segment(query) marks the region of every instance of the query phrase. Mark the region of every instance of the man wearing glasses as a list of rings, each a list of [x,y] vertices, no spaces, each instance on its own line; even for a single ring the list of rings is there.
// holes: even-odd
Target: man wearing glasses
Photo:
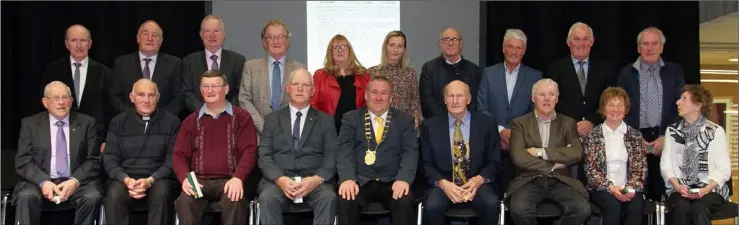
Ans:
[[[16,172],[23,179],[14,187],[13,200],[13,205],[16,209],[15,224],[41,225],[41,208],[45,201],[60,203],[69,201],[75,209],[75,224],[93,224],[94,213],[98,210],[102,201],[102,188],[98,177],[100,170],[101,159],[95,121],[92,117],[79,113],[70,110],[74,100],[70,88],[60,81],[53,81],[44,87],[44,96],[41,101],[48,112],[42,112],[22,119],[18,143],[18,152],[15,159]]]
[[[247,219],[248,201],[249,196],[245,193],[243,185],[244,181],[251,176],[256,164],[257,139],[253,121],[250,115],[246,110],[236,107],[226,100],[226,96],[230,88],[225,74],[219,71],[209,70],[202,75],[200,90],[205,102],[198,112],[191,113],[182,123],[174,146],[173,161],[173,168],[178,181],[182,182],[182,192],[174,204],[179,219],[182,224],[200,224],[205,208],[209,202],[217,202],[221,208],[221,222],[225,225],[245,224]],[[203,196],[195,190],[190,182],[189,172],[193,172]]]
[[[275,20],[270,20],[265,25],[261,32],[262,44],[267,53],[267,57],[249,60],[244,65],[238,97],[239,102],[239,106],[245,109],[252,115],[257,131],[257,135],[261,136],[264,124],[264,118],[267,114],[277,111],[283,106],[287,105],[289,99],[283,88],[284,85],[287,81],[287,76],[295,70],[300,68],[307,69],[305,65],[297,61],[287,59],[286,55],[290,45],[290,38],[291,34],[286,25],[283,21]]]
[[[456,80],[460,80],[466,83],[470,88],[472,95],[472,100],[469,107],[470,111],[476,111],[477,103],[477,94],[482,72],[481,68],[477,65],[463,58],[462,51],[464,44],[461,34],[454,28],[448,28],[442,33],[438,42],[438,46],[442,55],[425,63],[422,68],[419,87],[421,105],[424,118],[431,118],[437,116],[447,116],[447,112],[444,101],[443,88],[452,81]]]

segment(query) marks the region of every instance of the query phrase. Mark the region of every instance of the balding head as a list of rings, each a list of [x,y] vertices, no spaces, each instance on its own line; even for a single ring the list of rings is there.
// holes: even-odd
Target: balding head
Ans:
[[[91,36],[89,30],[81,25],[78,24],[70,26],[66,31],[65,38],[65,46],[69,51],[71,56],[76,62],[80,62],[84,60],[88,56],[92,43]]]
[[[447,107],[447,111],[454,117],[457,119],[461,119],[466,113],[468,109],[467,107],[471,102],[471,95],[469,87],[466,83],[456,80],[451,82],[444,87],[444,94],[445,98],[444,100]]]
[[[453,28],[447,28],[441,33],[440,38],[438,44],[439,48],[441,51],[443,56],[449,60],[454,60],[453,62],[457,60],[461,57],[462,51],[464,45],[462,35],[457,29]]]
[[[152,56],[158,53],[160,48],[163,41],[163,32],[161,28],[158,23],[152,20],[146,20],[140,27],[137,34],[137,42],[139,45],[139,50],[146,56]]]
[[[65,118],[69,113],[73,101],[73,97],[71,91],[69,87],[63,83],[59,81],[53,81],[46,85],[44,89],[44,97],[42,98],[42,102],[44,106],[52,116],[59,120]]]
[[[157,85],[152,81],[148,79],[140,79],[134,83],[132,90],[129,96],[137,111],[140,115],[144,116],[148,116],[152,114],[155,110],[160,96],[158,90]]]

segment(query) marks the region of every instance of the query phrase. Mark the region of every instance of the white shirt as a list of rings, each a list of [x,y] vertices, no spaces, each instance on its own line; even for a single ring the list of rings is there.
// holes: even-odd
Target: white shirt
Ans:
[[[611,128],[604,123],[602,125],[602,131],[605,143],[606,163],[606,178],[613,183],[616,187],[624,188],[627,182],[628,154],[624,141],[624,137],[627,132],[627,125],[622,121],[620,125],[615,130]]]
[[[150,75],[150,79],[153,79],[154,72],[156,61],[157,63],[157,56],[159,55],[155,55],[148,57],[144,55],[144,54],[139,51],[139,56],[141,68],[142,76],[143,78],[143,73],[146,63],[147,62],[143,59],[149,58],[152,59],[149,63],[148,68],[149,66]]]
[[[86,82],[86,77],[89,66],[89,57],[85,57],[81,62],[76,62],[70,55],[70,62],[72,78],[73,82],[74,80],[74,75],[77,67],[73,64],[76,63],[81,63],[81,66],[79,67],[80,75],[79,80],[80,78],[79,89],[80,90],[76,90],[79,94],[77,97],[78,107],[81,102]]]
[[[60,120],[55,118],[52,114],[49,114],[50,130],[51,151],[50,170],[50,177],[53,179],[59,177],[56,168],[56,147],[57,149],[56,141],[57,133],[59,128],[56,126],[56,122]],[[65,135],[67,147],[67,160],[69,172],[70,176],[72,174],[71,167],[69,159],[70,143],[69,120],[69,116],[66,117],[61,120],[65,123],[62,127],[63,131]]]
[[[512,70],[514,71],[510,72],[508,67],[504,64],[505,72],[506,90],[508,97],[508,103],[510,103],[517,79],[521,63],[520,63]],[[498,125],[498,129],[499,133],[501,132],[506,128],[501,125]]]
[[[306,119],[307,114],[310,107],[311,106],[308,106],[300,110],[299,110],[290,104],[289,105],[291,122],[290,120],[291,129],[290,131],[291,135],[294,128],[295,119],[296,120],[297,119],[297,115],[296,114],[298,111],[302,113],[301,118],[300,125],[300,129],[299,133],[300,137],[302,137],[302,133]]]
[[[206,49],[205,51],[206,59],[206,65],[208,65],[207,71],[213,68],[213,61],[211,58],[212,55],[216,55],[217,56],[216,60],[219,66],[219,70],[220,69],[222,56],[222,48],[220,48],[214,53],[212,53]]]
[[[378,130],[378,126],[383,126],[384,128],[384,123],[387,123],[387,116],[389,109],[388,109],[380,116],[382,119],[383,124],[378,124],[376,118],[379,116],[377,116],[373,113],[370,110],[370,114],[372,126],[374,131],[376,131]],[[384,129],[383,132],[385,132]],[[381,133],[380,135],[382,135]]]

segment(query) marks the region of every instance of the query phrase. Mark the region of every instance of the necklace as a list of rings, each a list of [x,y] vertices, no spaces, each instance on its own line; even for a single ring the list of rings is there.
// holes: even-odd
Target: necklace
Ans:
[[[372,123],[369,110],[365,114],[365,119],[364,117],[365,125],[365,137],[367,141],[367,152],[366,150],[364,161],[366,165],[373,165],[376,160],[376,152],[378,147],[381,143],[377,143],[373,151],[370,147],[372,132]],[[382,137],[383,141],[384,140],[388,131],[390,125],[391,115],[390,111],[388,109],[387,118],[384,123],[384,127]]]

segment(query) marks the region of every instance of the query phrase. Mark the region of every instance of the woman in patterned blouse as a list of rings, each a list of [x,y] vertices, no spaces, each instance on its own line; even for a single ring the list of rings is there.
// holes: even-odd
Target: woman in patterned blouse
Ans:
[[[369,73],[373,76],[384,76],[389,79],[393,88],[394,95],[391,107],[395,108],[399,110],[414,116],[416,129],[422,119],[418,83],[415,70],[409,66],[410,58],[406,53],[407,42],[406,35],[401,31],[392,31],[387,34],[382,47],[382,55],[380,65],[374,66],[368,69]]]
[[[709,113],[713,98],[709,91],[697,85],[685,85],[681,92],[681,98],[676,102],[679,116],[683,119],[667,127],[665,134],[665,143],[660,162],[661,173],[666,182],[667,201],[672,210],[667,223],[677,225],[711,225],[712,214],[721,209],[730,196],[731,168],[727,139],[724,129],[720,126],[708,120],[704,115]]]
[[[623,89],[615,87],[609,87],[602,92],[599,104],[599,113],[605,116],[605,121],[591,130],[582,140],[585,153],[585,172],[587,176],[587,189],[589,190],[592,202],[599,207],[602,214],[602,225],[621,225],[621,215],[624,214],[624,224],[633,225],[641,225],[642,221],[644,202],[643,192],[646,175],[646,145],[642,140],[642,136],[639,130],[629,126],[623,121],[625,113],[629,111],[630,105],[629,97]]]

